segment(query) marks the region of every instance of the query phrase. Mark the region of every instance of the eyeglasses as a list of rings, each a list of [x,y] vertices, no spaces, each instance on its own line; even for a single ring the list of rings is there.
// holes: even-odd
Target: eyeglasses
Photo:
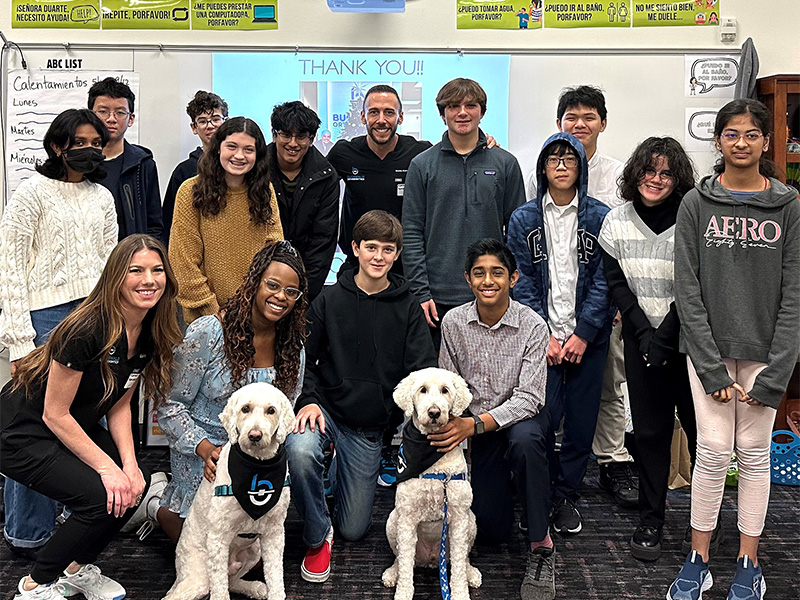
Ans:
[[[570,156],[558,157],[551,156],[546,159],[545,164],[547,168],[553,169],[557,168],[562,162],[565,168],[576,168],[578,165],[578,158],[574,156]]]
[[[199,128],[205,128],[210,125],[217,126],[221,125],[226,119],[220,115],[214,115],[209,118],[205,118],[201,117],[196,119],[193,123]]]
[[[296,288],[288,286],[284,287],[277,281],[270,279],[264,279],[263,282],[267,290],[271,294],[276,294],[282,290],[288,299],[294,301],[298,300],[302,295],[302,291]]]
[[[672,183],[674,180],[674,174],[669,171],[663,171],[659,172],[649,167],[644,170],[644,178],[647,179],[653,180],[658,177],[662,182],[667,183]]]
[[[726,131],[721,134],[720,138],[727,143],[733,144],[737,143],[740,138],[744,138],[747,144],[755,144],[763,137],[763,133],[759,132],[749,132],[741,134],[735,131]]]
[[[121,120],[125,119],[133,113],[122,109],[111,111],[107,109],[99,109],[94,111],[96,115],[97,115],[103,119],[106,119],[113,114],[117,119]]]
[[[292,134],[280,131],[276,131],[275,133],[282,143],[289,143],[293,139],[300,144],[306,143],[311,137],[308,133],[300,133]]]

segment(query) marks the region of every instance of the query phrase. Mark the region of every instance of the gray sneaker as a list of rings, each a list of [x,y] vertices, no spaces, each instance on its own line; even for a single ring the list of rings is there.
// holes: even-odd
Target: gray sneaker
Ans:
[[[528,551],[526,572],[520,590],[521,600],[552,600],[556,597],[554,572],[555,560],[555,547],[551,548],[540,547],[532,551]]]

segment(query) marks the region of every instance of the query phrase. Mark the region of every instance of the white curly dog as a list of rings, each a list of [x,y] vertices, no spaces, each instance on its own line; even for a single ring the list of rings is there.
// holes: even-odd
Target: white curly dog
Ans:
[[[285,600],[283,572],[284,524],[290,500],[289,488],[284,488],[276,505],[263,516],[255,520],[244,510],[233,495],[216,495],[215,488],[232,488],[228,462],[232,449],[231,443],[237,443],[243,453],[259,461],[274,459],[294,424],[294,413],[288,398],[276,388],[266,383],[255,383],[243,387],[232,395],[220,416],[220,420],[230,439],[221,450],[214,483],[203,478],[187,517],[176,551],[176,581],[163,600],[195,600],[210,595],[210,600],[229,600],[229,590],[256,599]],[[263,560],[265,582],[244,581],[240,578],[257,563],[258,558]],[[285,470],[281,475],[281,485],[286,475]]]
[[[398,483],[394,508],[387,521],[386,534],[396,558],[393,565],[382,574],[382,581],[386,587],[396,586],[394,600],[412,600],[414,593],[413,570],[416,565],[438,568],[442,528],[445,488],[448,502],[448,558],[450,565],[450,585],[452,600],[469,600],[468,586],[479,587],[482,581],[481,572],[471,565],[468,556],[476,535],[476,520],[471,508],[473,496],[471,486],[466,476],[467,466],[462,448],[460,446],[445,454],[421,475],[442,474],[446,477],[459,476],[464,478],[449,481],[419,477]],[[453,372],[436,368],[427,368],[410,374],[398,384],[393,394],[394,401],[422,434],[427,435],[446,425],[451,416],[459,416],[470,404],[472,397],[464,380]]]

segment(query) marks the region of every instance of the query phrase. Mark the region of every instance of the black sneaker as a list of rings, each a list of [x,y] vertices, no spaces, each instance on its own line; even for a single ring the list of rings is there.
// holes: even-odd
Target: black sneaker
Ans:
[[[572,500],[565,498],[561,498],[556,500],[553,507],[552,522],[553,529],[557,532],[562,534],[567,533],[572,534],[576,534],[582,530],[582,521],[580,513]]]
[[[553,600],[555,596],[554,566],[555,562],[555,548],[541,547],[527,553],[527,569],[520,590],[521,600]]]
[[[599,479],[600,487],[612,495],[616,502],[621,506],[625,508],[634,508],[638,507],[638,483],[628,462],[613,462],[599,465]]]
[[[722,512],[720,512],[717,520],[717,524],[712,533],[709,548],[709,557],[716,555],[725,537],[722,525]],[[681,549],[687,556],[692,549],[692,530],[691,525],[687,526]]]
[[[635,558],[642,561],[652,561],[656,560],[660,557],[663,537],[663,527],[657,527],[641,525],[635,531],[630,541],[631,555]]]

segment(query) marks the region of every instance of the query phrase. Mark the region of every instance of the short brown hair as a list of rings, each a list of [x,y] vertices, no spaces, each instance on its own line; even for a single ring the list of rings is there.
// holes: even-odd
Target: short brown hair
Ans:
[[[485,92],[481,86],[476,81],[466,78],[456,78],[445,84],[439,91],[436,97],[436,103],[441,117],[444,116],[444,111],[447,105],[460,103],[466,100],[470,100],[479,104],[481,108],[481,115],[484,115],[486,111],[487,97]]]
[[[363,215],[356,223],[353,230],[353,240],[358,247],[362,241],[375,240],[385,243],[394,243],[397,247],[398,251],[402,249],[402,244],[403,232],[401,224],[398,219],[386,211],[380,210],[371,210]]]

